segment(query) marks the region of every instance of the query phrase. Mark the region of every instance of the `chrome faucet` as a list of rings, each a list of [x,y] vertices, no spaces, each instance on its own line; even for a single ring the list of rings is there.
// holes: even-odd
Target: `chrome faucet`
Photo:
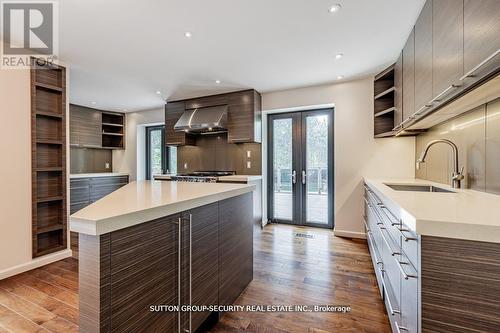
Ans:
[[[463,165],[459,172],[458,159],[458,149],[456,145],[452,141],[445,139],[436,139],[438,140],[433,140],[429,142],[417,161],[416,164],[416,169],[419,170],[420,164],[425,162],[425,159],[430,148],[434,145],[438,143],[443,143],[447,144],[452,148],[453,152],[453,160],[454,170],[451,177],[452,183],[452,187],[457,189],[461,187],[461,182],[464,178],[463,172],[465,171]]]

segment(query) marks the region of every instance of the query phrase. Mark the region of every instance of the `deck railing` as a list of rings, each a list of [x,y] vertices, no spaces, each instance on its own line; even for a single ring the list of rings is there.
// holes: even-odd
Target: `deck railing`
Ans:
[[[328,168],[318,167],[316,168],[311,168],[307,169],[307,188],[308,194],[312,194],[327,195],[328,191]],[[292,188],[292,169],[281,169],[279,168],[274,170],[274,191],[277,192],[285,192],[283,193],[291,192]],[[300,180],[300,175],[297,175],[299,182]]]

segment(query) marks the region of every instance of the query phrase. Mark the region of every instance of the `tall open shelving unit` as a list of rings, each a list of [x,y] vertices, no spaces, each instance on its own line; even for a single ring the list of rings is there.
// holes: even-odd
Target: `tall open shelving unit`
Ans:
[[[61,66],[50,64],[38,65],[36,59],[32,57],[31,76],[31,138],[32,160],[32,257],[38,257],[65,249],[67,245],[67,222],[66,145],[66,69]]]

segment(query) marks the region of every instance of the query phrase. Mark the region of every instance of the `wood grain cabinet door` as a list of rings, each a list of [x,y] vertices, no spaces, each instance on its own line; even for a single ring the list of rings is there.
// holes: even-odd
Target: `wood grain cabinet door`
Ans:
[[[105,282],[107,286],[100,289],[109,290],[110,299],[109,304],[110,331],[115,332],[177,332],[178,316],[176,312],[150,312],[150,306],[161,305],[177,305],[179,300],[178,295],[178,229],[179,215],[177,214],[113,232],[109,236],[109,256],[110,260],[109,273]]]
[[[433,58],[432,62],[433,88],[433,97],[438,96],[446,91],[452,92],[449,88],[452,84],[457,84],[463,73],[463,39],[464,35],[463,26],[463,0],[433,0],[433,11],[432,50]],[[444,94],[442,97],[447,98]]]
[[[403,89],[402,114],[403,121],[409,118],[415,111],[415,32],[413,29],[403,49],[403,84],[402,82]]]
[[[415,110],[418,111],[428,103],[433,98],[432,72],[433,68],[432,63],[433,57],[432,53],[433,39],[432,35],[433,23],[433,0],[427,0],[417,20],[415,27]]]
[[[253,278],[253,220],[252,193],[248,193],[240,196],[224,200],[219,202],[219,304],[224,305],[233,304]]]
[[[218,276],[218,202],[197,208],[182,214],[184,223],[191,218],[191,257],[190,268],[191,280],[187,284],[191,283],[191,304],[197,306],[218,305],[218,285],[219,281]],[[192,312],[190,317],[187,321],[187,326],[183,329],[190,329],[191,332],[195,332],[211,313],[207,312]],[[192,321],[189,327],[189,319]]]
[[[394,116],[394,127],[398,126],[403,120],[403,57],[402,52],[395,63],[394,72],[394,85],[395,89],[394,102],[395,109]]]
[[[179,119],[185,110],[185,101],[179,101],[177,102],[168,102],[165,106],[165,144],[168,146],[180,146],[193,143],[191,136],[181,131],[175,131],[174,127],[176,123]]]
[[[93,147],[102,147],[102,114],[100,111],[76,105],[70,105],[70,144]]]
[[[464,73],[468,72],[500,48],[500,1],[496,0],[464,0],[464,14],[463,18],[464,30]]]
[[[255,116],[254,93],[253,89],[246,91],[238,92],[228,95],[228,118],[227,120],[228,138],[228,143],[240,143],[255,142]]]

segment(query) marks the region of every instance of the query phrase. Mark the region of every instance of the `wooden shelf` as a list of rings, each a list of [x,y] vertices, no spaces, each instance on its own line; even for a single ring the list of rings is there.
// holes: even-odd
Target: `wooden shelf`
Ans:
[[[64,196],[55,196],[53,197],[38,198],[37,200],[37,203],[51,202],[54,201],[60,201],[64,199]]]
[[[375,138],[379,138],[390,137],[394,136],[396,134],[392,131],[387,132],[381,133],[374,135]]]
[[[102,132],[102,135],[118,136],[123,136],[123,134],[119,133],[118,133]]]
[[[36,115],[38,116],[42,116],[49,117],[57,118],[61,119],[63,117],[62,114],[59,114],[51,112],[40,111],[36,111]]]
[[[63,143],[62,141],[58,140],[39,139],[37,139],[36,142],[38,144],[45,144],[58,145],[62,145]]]
[[[394,107],[390,107],[392,108],[389,108],[385,110],[378,112],[374,114],[374,117],[378,117],[388,113],[396,111],[396,108]]]
[[[40,234],[47,233],[53,231],[59,230],[63,230],[63,228],[64,228],[62,224],[57,224],[55,225],[47,226],[39,228],[37,228],[37,235]]]
[[[52,172],[61,171],[64,169],[61,167],[39,167],[41,168],[36,168],[36,171],[39,172]]]
[[[121,127],[123,127],[123,125],[122,124],[108,123],[104,123],[103,121],[102,125],[105,126]]]
[[[57,245],[57,246],[45,248],[42,248],[42,250],[38,252],[37,253],[37,257],[41,256],[55,252],[64,250],[66,249],[66,245]]]
[[[385,96],[386,95],[395,91],[395,87],[393,86],[388,89],[382,92],[374,97],[375,100]]]
[[[374,80],[376,81],[385,79],[390,77],[394,75],[395,64],[393,64],[383,71],[375,76]]]
[[[63,88],[55,85],[39,82],[35,82],[35,86],[38,87],[54,91],[59,92],[63,92]]]

